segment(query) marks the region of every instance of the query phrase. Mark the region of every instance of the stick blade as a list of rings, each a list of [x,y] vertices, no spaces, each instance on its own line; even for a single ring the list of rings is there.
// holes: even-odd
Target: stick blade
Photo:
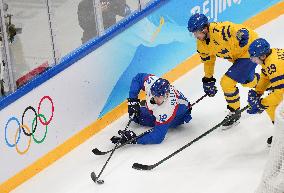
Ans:
[[[91,179],[96,183],[97,182],[97,178],[95,172],[92,172],[91,175]]]
[[[156,166],[152,165],[146,165],[138,163],[134,163],[132,166],[133,169],[140,170],[151,170]]]
[[[104,155],[108,153],[109,152],[103,152],[96,148],[94,149],[92,149],[93,154],[98,155]]]

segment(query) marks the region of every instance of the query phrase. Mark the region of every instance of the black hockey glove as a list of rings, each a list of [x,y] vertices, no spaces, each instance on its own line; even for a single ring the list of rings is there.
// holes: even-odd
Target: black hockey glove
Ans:
[[[128,111],[129,117],[133,117],[133,115],[137,117],[139,117],[140,113],[140,100],[136,98],[129,98],[127,99],[128,101]]]
[[[114,136],[110,139],[112,143],[116,144],[117,143],[123,144],[124,143],[131,140],[132,139],[136,137],[136,135],[133,131],[129,130],[119,130],[118,133],[121,136],[117,137],[119,136]],[[136,140],[132,140],[134,141],[129,142],[129,144],[135,144],[137,143]]]
[[[203,77],[202,79],[204,92],[210,97],[214,97],[216,95],[217,91],[217,87],[215,85],[216,79],[212,77],[211,78]]]

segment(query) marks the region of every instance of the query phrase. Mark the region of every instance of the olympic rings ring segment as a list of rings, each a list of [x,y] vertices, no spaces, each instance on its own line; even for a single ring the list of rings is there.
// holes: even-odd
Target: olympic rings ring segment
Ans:
[[[30,106],[26,107],[22,115],[21,124],[18,118],[14,116],[10,117],[7,122],[4,129],[5,133],[5,141],[8,147],[15,147],[16,150],[18,154],[22,155],[26,153],[30,148],[31,144],[31,138],[33,138],[33,141],[37,144],[39,144],[43,142],[46,138],[48,130],[48,126],[52,120],[54,115],[54,109],[55,109],[53,101],[51,97],[49,96],[45,96],[41,98],[37,108],[37,112],[34,107]],[[44,114],[40,113],[42,103],[44,100],[48,100],[50,102],[51,106],[51,115],[48,121]],[[7,136],[8,134],[9,124],[10,126],[12,122],[16,122],[17,126],[17,129],[14,138],[13,143],[9,141]],[[24,118],[28,110],[30,110],[34,112],[35,117],[33,118],[31,130],[28,126],[24,124]],[[21,136],[21,131],[29,138],[27,146],[24,150],[20,150],[18,144],[20,140]],[[38,124],[38,120],[39,119],[41,124],[45,127],[45,131],[44,136],[40,139],[35,138],[35,133],[37,129]]]
[[[34,142],[38,144],[43,142],[45,140],[47,133],[47,129],[48,131],[47,126],[46,124],[45,126],[46,128],[44,136],[41,140],[37,140],[34,135],[34,134],[33,132],[32,136],[34,140]],[[44,115],[40,114],[38,114],[34,119],[32,123],[32,128],[36,119],[37,120],[38,117],[42,117],[46,123],[46,119]]]
[[[39,118],[40,122],[44,125],[48,125],[51,121],[53,117],[54,113],[54,104],[52,99],[50,99],[52,98],[48,96],[44,96],[40,101],[38,107],[38,114],[40,114],[40,110],[41,104],[44,99],[47,99],[51,102],[52,106],[52,114],[50,118],[47,122],[43,122],[39,116]]]
[[[30,131],[30,129],[25,125],[21,125],[20,128],[17,129],[15,136],[15,142],[16,146],[15,144],[16,150],[17,152],[22,155],[24,154],[29,150],[31,142],[31,136],[29,136],[29,139],[27,148],[24,150],[23,151],[19,150],[18,146],[16,142],[17,136],[19,132],[20,130],[21,132],[21,128],[25,128],[29,133]]]
[[[21,121],[22,125],[24,125],[24,117],[26,112],[30,109],[34,112],[35,116],[37,116],[37,112],[36,111],[32,106],[28,106],[24,111],[22,115],[22,123]],[[24,128],[23,126],[22,128],[22,129],[24,133],[26,136],[30,136],[36,131],[37,125],[37,121],[36,119],[36,123],[34,128],[32,128],[32,134],[31,132],[27,133]]]
[[[12,144],[8,142],[7,135],[7,130],[8,124],[12,121],[16,121],[17,125],[18,123],[18,128],[20,128],[20,124],[19,120],[15,117],[11,117],[6,124],[5,129],[5,138],[6,144],[10,147],[15,147],[15,145],[19,142],[20,138],[21,131],[20,129],[19,134],[17,140],[14,141],[16,141],[15,144]]]

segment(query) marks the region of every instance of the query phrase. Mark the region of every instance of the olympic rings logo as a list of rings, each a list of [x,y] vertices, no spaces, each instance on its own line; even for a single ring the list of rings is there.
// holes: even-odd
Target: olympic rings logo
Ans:
[[[31,138],[33,138],[34,142],[38,144],[42,143],[45,139],[47,134],[48,129],[47,126],[49,125],[53,118],[54,112],[54,105],[53,101],[50,96],[46,96],[42,97],[38,105],[37,112],[32,106],[28,106],[24,111],[22,115],[21,124],[20,123],[17,117],[10,117],[6,124],[5,129],[5,141],[8,146],[12,148],[15,147],[17,152],[21,155],[25,154],[29,149],[30,147],[31,142]],[[16,122],[18,126],[17,130],[15,134],[14,141],[13,143],[9,142],[7,138],[7,132],[8,126],[12,121]],[[49,101],[51,104],[51,115],[48,121],[44,115],[40,113],[42,103],[45,99]],[[28,110],[30,110],[34,112],[35,116],[32,122],[32,129],[31,129],[26,125],[24,123],[24,119],[25,115]],[[24,150],[20,150],[18,146],[18,143],[21,137],[21,130],[28,137],[29,137],[28,145],[27,146]],[[44,136],[40,139],[36,139],[35,135],[34,134],[36,131],[38,124],[38,119],[41,124],[45,126],[45,131]]]

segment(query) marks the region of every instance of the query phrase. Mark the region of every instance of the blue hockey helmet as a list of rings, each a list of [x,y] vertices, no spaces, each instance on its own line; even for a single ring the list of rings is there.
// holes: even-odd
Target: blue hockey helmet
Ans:
[[[158,96],[156,97],[163,96],[167,93],[168,93],[170,89],[170,85],[169,81],[165,79],[159,78],[159,79],[155,81],[153,85],[151,87],[151,92],[153,96]]]
[[[201,30],[209,23],[208,20],[207,16],[203,15],[205,14],[195,13],[197,14],[192,15],[188,21],[188,27],[187,27],[189,31],[190,32],[194,32],[200,30]]]
[[[268,54],[270,51],[270,45],[265,39],[261,38],[254,40],[249,47],[249,53],[251,57],[260,57],[260,56]]]

